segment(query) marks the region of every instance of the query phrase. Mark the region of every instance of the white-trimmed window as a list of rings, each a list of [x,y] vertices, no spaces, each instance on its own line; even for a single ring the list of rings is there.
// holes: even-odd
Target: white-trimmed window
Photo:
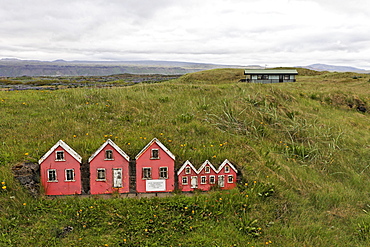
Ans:
[[[234,181],[234,176],[232,175],[228,175],[228,183],[233,183]]]
[[[142,178],[145,179],[151,179],[152,174],[151,173],[151,168],[149,167],[144,167],[142,170]]]
[[[66,169],[65,172],[65,181],[75,181],[75,176],[74,169]]]
[[[97,176],[96,181],[106,181],[106,169],[104,168],[97,168]]]
[[[187,166],[185,169],[185,174],[190,174],[190,167]]]
[[[105,150],[105,160],[114,160],[113,155],[113,150]]]
[[[225,168],[225,173],[230,173],[230,166],[226,165]]]
[[[151,149],[151,159],[159,159],[159,149]]]
[[[182,179],[182,183],[183,185],[187,185],[188,183],[188,177],[187,176],[183,176]]]
[[[64,161],[65,159],[64,155],[64,151],[56,151],[56,161]]]
[[[290,75],[284,75],[284,80],[289,80],[290,79]]]
[[[205,173],[210,173],[210,166],[206,166],[205,169]]]
[[[211,184],[215,184],[215,177],[216,176],[212,175],[210,176],[209,177],[209,183]]]
[[[206,176],[201,176],[201,184],[206,184],[207,180],[206,181]]]
[[[56,169],[48,169],[47,172],[48,177],[48,181],[46,182],[58,182],[57,177],[57,173]]]
[[[162,179],[167,179],[168,177],[168,167],[160,167],[159,170],[159,178]]]

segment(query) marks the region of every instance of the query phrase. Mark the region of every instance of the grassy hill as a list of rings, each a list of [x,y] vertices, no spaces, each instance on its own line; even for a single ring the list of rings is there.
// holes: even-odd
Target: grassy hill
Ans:
[[[0,180],[3,184],[0,193],[0,245],[9,246],[271,246],[367,246],[370,238],[370,198],[370,127],[369,122],[370,96],[370,74],[315,72],[300,68],[296,83],[266,84],[252,84],[237,82],[243,77],[243,69],[218,69],[185,75],[177,79],[162,83],[106,88],[80,88],[57,90],[0,91]],[[207,159],[217,166],[226,158],[241,169],[244,179],[237,190],[225,192],[216,191],[189,197],[181,194],[172,197],[148,199],[122,198],[115,194],[110,200],[97,197],[59,197],[50,199],[43,196],[34,198],[12,178],[11,166],[21,162],[37,160],[61,138],[86,159],[108,138],[113,139],[130,157],[134,157],[153,137],[158,137],[175,155],[178,168],[188,159],[197,167]]]

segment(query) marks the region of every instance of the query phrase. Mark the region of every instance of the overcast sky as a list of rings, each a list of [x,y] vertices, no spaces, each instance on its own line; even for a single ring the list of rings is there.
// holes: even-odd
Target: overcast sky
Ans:
[[[68,60],[161,60],[243,65],[291,66],[308,65],[314,63],[323,63],[335,65],[348,65],[370,70],[370,0],[364,0],[227,0],[31,0],[0,0],[0,58],[11,58],[45,60],[63,59]]]

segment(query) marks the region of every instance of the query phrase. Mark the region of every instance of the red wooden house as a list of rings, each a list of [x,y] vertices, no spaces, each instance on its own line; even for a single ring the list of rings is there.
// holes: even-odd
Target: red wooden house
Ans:
[[[207,160],[206,160],[198,170],[199,185],[198,187],[200,190],[207,191],[211,189],[211,187],[215,186],[216,184],[217,175],[217,171],[213,165]]]
[[[178,186],[179,190],[184,191],[193,191],[193,190],[198,188],[198,172],[195,167],[191,164],[189,160],[187,160],[178,171],[177,173],[178,179]]]
[[[226,158],[223,163],[220,166],[217,171],[217,180],[218,186],[222,189],[226,189],[224,190],[235,188],[236,186],[237,173],[239,172],[237,170]]]
[[[129,156],[116,145],[112,140],[108,139],[88,160],[90,167],[90,194],[110,194],[114,192],[123,193],[129,193]]]
[[[44,189],[46,195],[66,195],[81,194],[82,185],[81,184],[81,174],[80,169],[82,157],[78,154],[70,147],[64,142],[60,140],[43,156],[39,159],[40,171],[41,182]]]
[[[155,138],[147,144],[139,153],[136,157],[136,189],[138,193],[153,192],[170,192],[174,190],[175,182],[175,173],[174,169],[175,163],[175,156],[156,138]]]

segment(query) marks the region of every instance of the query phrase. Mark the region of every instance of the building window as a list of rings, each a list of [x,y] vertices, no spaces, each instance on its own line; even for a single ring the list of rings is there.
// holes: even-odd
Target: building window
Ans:
[[[145,179],[151,179],[151,168],[145,167],[144,167],[142,171],[143,171],[142,178]]]
[[[290,75],[284,75],[284,80],[289,80],[290,79]]]
[[[188,177],[187,176],[183,176],[182,179],[182,183],[183,185],[187,185],[188,183]]]
[[[106,150],[105,153],[105,159],[108,160],[113,160],[113,151],[111,150]]]
[[[48,182],[58,182],[57,177],[56,169],[50,169],[46,172],[48,172]]]
[[[56,161],[64,161],[65,160],[64,155],[64,151],[56,151]]]
[[[257,79],[260,80],[268,80],[269,78],[269,76],[267,75],[257,75]]]
[[[205,168],[205,173],[210,173],[210,168],[211,167],[207,166]]]
[[[225,167],[225,173],[230,173],[230,168],[227,164]]]
[[[74,171],[74,169],[66,169],[65,172],[66,180],[64,181],[75,181],[74,176],[75,176]]]
[[[159,150],[157,149],[152,149],[151,152],[151,159],[159,159]]]
[[[96,181],[106,181],[106,169],[102,168],[98,168],[97,171],[97,177]]]
[[[160,167],[159,170],[159,178],[162,179],[167,179],[168,177],[168,168],[166,167]]]
[[[209,183],[211,184],[215,184],[215,177],[216,176],[212,175],[210,176],[209,177]]]
[[[233,183],[234,179],[233,175],[228,175],[228,183]]]
[[[201,176],[201,184],[206,184],[206,176]]]
[[[190,174],[190,167],[186,167],[185,170],[185,174]]]

